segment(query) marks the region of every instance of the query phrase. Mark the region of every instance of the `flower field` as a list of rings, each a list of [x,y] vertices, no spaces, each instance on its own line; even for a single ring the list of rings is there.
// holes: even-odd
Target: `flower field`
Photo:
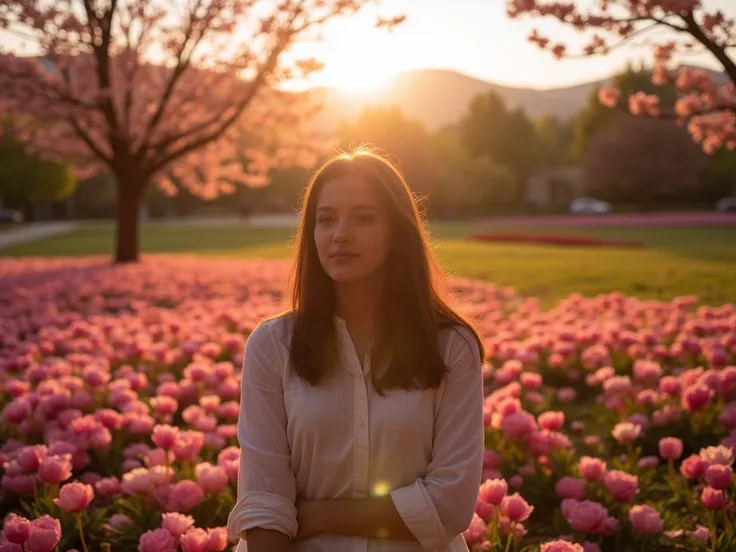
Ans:
[[[470,235],[468,239],[472,241],[491,242],[505,242],[573,246],[616,247],[638,248],[645,246],[642,242],[635,240],[630,240],[603,238],[592,236],[586,236],[566,234],[553,234],[549,233],[537,234],[532,234],[516,232],[487,232]]]
[[[101,551],[182,552],[231,550],[224,524],[235,501],[239,453],[236,437],[243,346],[251,329],[265,316],[283,309],[281,293],[289,261],[224,260],[152,255],[137,265],[112,266],[103,258],[3,260],[0,265],[0,508],[3,522],[0,552]],[[588,299],[573,293],[548,310],[510,288],[458,278],[452,284],[462,310],[474,319],[486,345],[486,455],[475,515],[464,536],[473,550],[544,552],[736,551],[734,460],[736,445],[736,306],[705,307],[689,296],[667,302],[641,301],[617,292]]]

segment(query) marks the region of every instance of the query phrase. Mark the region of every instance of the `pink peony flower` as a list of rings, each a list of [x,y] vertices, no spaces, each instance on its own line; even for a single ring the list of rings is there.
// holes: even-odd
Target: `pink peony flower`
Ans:
[[[207,528],[208,538],[208,550],[212,552],[218,552],[224,550],[226,547],[228,542],[227,537],[227,527],[221,527]]]
[[[116,476],[112,476],[99,479],[99,480],[94,483],[94,487],[96,495],[102,497],[110,497],[120,493],[120,482]]]
[[[494,451],[490,450],[484,450],[483,459],[483,463],[484,467],[494,468],[498,466],[501,462],[501,458],[499,454]],[[218,463],[220,463],[220,456],[218,456]],[[238,459],[239,457],[239,451],[238,453]]]
[[[63,454],[61,455],[45,456],[42,460],[38,468],[38,475],[42,482],[49,484],[58,484],[72,477],[72,454]]]
[[[12,543],[21,544],[28,540],[31,530],[31,524],[29,520],[23,517],[11,512],[4,518],[3,534],[8,541]]]
[[[476,507],[475,512],[478,516],[487,521],[491,520],[495,507],[491,504],[478,496],[476,500]]]
[[[534,509],[534,507],[529,505],[518,493],[513,493],[515,494],[503,498],[500,505],[501,510],[504,516],[513,521],[519,522],[524,521],[527,519]]]
[[[16,459],[18,463],[25,472],[36,471],[38,468],[47,451],[47,447],[44,445],[31,445],[20,448],[17,452]]]
[[[714,394],[713,390],[708,387],[704,384],[695,384],[683,390],[681,397],[681,405],[683,409],[691,411],[698,411],[703,406],[710,401]]]
[[[726,503],[724,491],[722,490],[717,490],[710,487],[705,487],[701,494],[701,501],[706,508],[710,510],[720,510],[724,508]]]
[[[689,479],[698,479],[704,475],[709,464],[698,455],[693,454],[681,462],[680,467],[680,471],[683,476]]]
[[[710,533],[709,529],[701,525],[697,525],[695,531],[688,531],[688,535],[697,540],[704,543],[708,541],[710,537]]]
[[[660,379],[659,384],[659,389],[665,394],[673,397],[678,395],[680,393],[681,387],[680,383],[678,379],[672,376],[665,376]]]
[[[562,500],[561,508],[562,514],[574,530],[592,534],[604,534],[606,531],[606,525],[608,517],[608,510],[600,504],[589,500],[580,501],[572,498]]]
[[[642,432],[642,428],[640,425],[628,422],[619,423],[613,428],[612,433],[615,439],[622,443],[632,443],[638,439]]]
[[[186,532],[194,525],[195,521],[193,517],[176,512],[162,513],[162,527],[167,530],[177,538]]]
[[[75,513],[79,512],[87,507],[94,497],[93,486],[77,482],[68,483],[61,487],[58,498],[53,499],[54,503],[63,510],[70,513]]]
[[[729,488],[733,482],[733,472],[730,466],[727,466],[719,464],[713,464],[708,467],[705,474],[705,480],[710,487],[721,490]]]
[[[638,477],[619,470],[612,470],[607,473],[604,478],[604,483],[606,487],[616,501],[625,503],[632,502],[639,492],[638,485]]]
[[[132,523],[132,519],[127,516],[128,515],[122,514],[113,514],[110,518],[108,522],[110,526],[115,529],[122,529],[126,525]]]
[[[556,431],[560,429],[564,425],[565,416],[563,412],[557,411],[548,411],[541,414],[538,419],[538,422],[541,428],[551,431]]]
[[[227,488],[229,481],[228,473],[221,466],[214,466],[208,463],[198,463],[195,468],[195,474],[197,478],[197,482],[205,493],[217,493]]]
[[[629,518],[635,530],[642,534],[651,535],[662,532],[664,526],[664,522],[661,518],[659,513],[653,507],[646,505],[634,505],[629,512]]]
[[[160,424],[153,426],[152,440],[159,448],[166,450],[173,448],[179,437],[179,428],[165,424],[163,425]]]
[[[529,436],[536,427],[536,422],[533,416],[529,413],[525,411],[510,413],[504,417],[501,423],[501,429],[507,437],[513,440],[521,440]]]
[[[59,520],[46,515],[32,520],[31,521],[31,531],[29,537],[24,546],[28,552],[51,552],[60,541],[62,532]]]
[[[0,481],[0,486],[3,490],[20,494],[33,494],[37,483],[33,475],[14,475],[4,474]]]
[[[480,487],[479,497],[490,504],[495,505],[499,505],[508,491],[508,483],[503,479],[490,479],[483,482]]]
[[[652,468],[657,466],[660,461],[659,457],[655,456],[647,456],[640,459],[638,463],[639,468],[644,469]]]
[[[136,495],[142,495],[148,493],[152,486],[152,479],[148,469],[140,467],[138,467],[126,473],[124,473],[121,485],[121,489],[128,493]]]
[[[700,450],[699,455],[708,465],[719,464],[727,466],[733,465],[734,461],[734,454],[733,449],[720,445],[718,446],[711,446]]]
[[[488,529],[485,521],[476,514],[474,514],[469,527],[462,533],[467,543],[481,542],[485,537]]]
[[[178,546],[177,538],[164,528],[159,528],[154,530],[150,530],[140,536],[138,552],[177,552]]]
[[[515,475],[509,478],[508,483],[510,487],[516,489],[520,488],[523,484],[523,479],[522,475],[518,474]]]
[[[606,473],[607,469],[606,462],[598,458],[583,456],[580,460],[579,469],[580,475],[585,479],[589,481],[595,481],[602,480]]]
[[[569,476],[565,476],[558,481],[555,486],[555,493],[561,498],[573,498],[579,500],[584,500],[586,493],[586,484],[585,480],[577,479]]]
[[[180,512],[184,513],[190,511],[201,503],[204,499],[204,494],[200,486],[193,481],[183,480],[169,487],[166,506],[166,509],[173,512]]]
[[[568,542],[563,540],[557,540],[541,544],[541,552],[584,552],[583,548],[580,544]]]
[[[659,442],[659,450],[661,458],[670,459],[677,459],[683,454],[683,444],[680,439],[673,437],[661,438]]]
[[[566,403],[574,401],[577,397],[577,393],[574,388],[570,387],[563,387],[558,390],[557,395],[558,400]]]

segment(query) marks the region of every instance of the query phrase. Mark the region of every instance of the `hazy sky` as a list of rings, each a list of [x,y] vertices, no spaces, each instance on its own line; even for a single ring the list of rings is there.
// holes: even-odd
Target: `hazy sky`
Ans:
[[[328,30],[328,39],[324,45],[326,66],[323,81],[327,83],[343,83],[353,75],[355,80],[371,81],[371,77],[413,68],[448,68],[501,84],[547,88],[575,83],[607,76],[631,59],[651,60],[651,48],[644,45],[622,49],[605,57],[558,61],[549,53],[526,40],[530,30],[536,27],[543,34],[569,44],[582,41],[580,34],[548,18],[542,19],[525,17],[511,20],[506,14],[504,0],[384,0],[384,7],[403,11],[408,19],[391,36],[380,30],[370,30],[370,18],[343,23]],[[736,0],[703,0],[709,10],[719,8],[732,16],[736,14]],[[698,59],[690,56],[687,61],[704,63],[719,68],[708,58]],[[597,0],[581,0],[578,5],[592,5]]]
[[[570,44],[580,43],[581,35],[549,19],[508,19],[504,0],[382,0],[380,11],[384,13],[402,12],[408,19],[391,34],[371,27],[374,17],[370,11],[353,19],[336,21],[325,30],[325,41],[309,49],[309,54],[323,59],[326,65],[323,75],[313,79],[313,84],[328,84],[357,89],[369,88],[388,76],[402,70],[422,68],[442,68],[451,69],[501,84],[542,88],[562,86],[608,76],[631,59],[651,60],[651,49],[645,46],[621,49],[606,57],[558,61],[549,53],[528,42],[526,38],[532,28],[537,27],[543,34]],[[703,0],[708,9],[720,8],[730,15],[736,15],[736,0]],[[696,58],[690,55],[688,62],[704,64],[719,69],[711,58]],[[0,34],[0,42],[6,46],[11,44],[7,35]],[[598,0],[578,0],[578,4],[591,5]]]

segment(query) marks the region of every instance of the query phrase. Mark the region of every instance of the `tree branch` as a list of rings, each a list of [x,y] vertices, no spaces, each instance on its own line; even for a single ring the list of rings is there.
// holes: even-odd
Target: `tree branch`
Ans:
[[[653,23],[649,26],[640,28],[620,40],[616,43],[610,46],[607,46],[602,49],[604,54],[608,54],[610,52],[628,44],[631,39],[648,31],[658,27],[657,23]],[[579,54],[565,55],[565,59],[586,59],[595,54],[595,52],[588,54]]]
[[[696,23],[693,12],[689,12],[688,14],[682,17],[688,26],[688,32],[706,48],[710,51],[717,60],[721,63],[733,84],[736,85],[736,64],[729,56],[724,49],[714,42],[704,33],[702,28]]]
[[[677,114],[674,109],[666,108],[656,115],[642,114],[637,114],[637,116],[652,118],[652,119],[669,120],[673,121],[680,120],[690,120],[694,118],[712,114],[727,112],[732,112],[736,114],[736,104],[730,104],[726,105],[721,105],[701,110],[686,117],[682,117]],[[613,108],[625,114],[632,115],[631,111],[623,106],[618,106]]]
[[[112,159],[107,157],[87,133],[85,132],[74,118],[70,117],[66,121],[71,125],[75,132],[80,138],[98,158],[109,166],[112,164]]]
[[[167,139],[153,146],[158,155],[151,160],[150,172],[155,172],[164,167],[173,160],[200,147],[220,137],[240,116],[243,111],[252,101],[268,76],[274,69],[282,52],[296,33],[291,27],[303,8],[299,5],[295,10],[286,27],[270,54],[268,59],[251,83],[248,92],[235,109],[232,115],[223,122],[214,130],[166,154],[165,149],[178,140],[185,139],[214,125],[218,125],[220,114],[206,122],[196,126],[186,132]],[[307,27],[303,26],[299,28],[303,30]]]
[[[98,85],[100,90],[111,91],[110,80],[110,63],[109,50],[111,38],[111,23],[112,15],[116,7],[117,0],[111,0],[109,10],[106,12],[108,24],[103,25],[94,12],[94,7],[91,0],[84,0],[83,2],[88,20],[91,34],[94,38],[94,24],[95,20],[99,24],[101,32],[100,44],[93,43],[93,49],[97,63],[97,69]],[[102,98],[100,108],[109,126],[111,138],[111,145],[114,146],[113,137],[120,135],[120,128],[111,98],[109,94]]]
[[[189,21],[180,50],[177,54],[176,65],[168,82],[163,95],[156,112],[150,120],[144,132],[144,137],[140,147],[134,154],[139,155],[148,147],[150,139],[154,130],[159,123],[169,102],[176,84],[189,66],[191,55],[197,45],[205,34],[206,28],[199,33],[199,37],[194,43],[190,51],[190,55],[184,60],[184,55],[187,45],[193,34],[195,13],[201,4],[201,0],[197,0],[197,4],[191,9]]]

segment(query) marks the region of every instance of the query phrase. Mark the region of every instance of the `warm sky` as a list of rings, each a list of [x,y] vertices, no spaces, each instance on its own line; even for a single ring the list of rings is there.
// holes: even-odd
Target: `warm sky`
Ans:
[[[632,58],[651,60],[651,49],[644,46],[621,50],[604,58],[557,61],[550,53],[540,50],[526,39],[530,30],[536,26],[544,34],[566,42],[580,40],[580,34],[566,28],[549,19],[508,19],[504,0],[382,0],[385,7],[405,13],[408,19],[390,35],[384,31],[371,28],[370,16],[339,24],[327,30],[328,38],[320,49],[326,63],[323,77],[318,82],[349,87],[352,80],[355,88],[362,88],[376,82],[384,75],[408,69],[425,68],[440,68],[453,69],[486,80],[501,84],[542,88],[562,86],[608,76]],[[703,0],[707,8],[719,8],[732,15],[736,15],[736,0]],[[698,60],[691,56],[687,62],[699,62],[718,68],[709,58]],[[594,0],[581,0],[577,4],[592,5]]]
[[[326,65],[321,77],[314,77],[311,83],[335,85],[348,89],[368,89],[392,74],[408,69],[431,68],[453,69],[469,75],[500,84],[540,88],[557,87],[609,76],[630,59],[651,60],[650,49],[644,46],[622,49],[606,57],[557,61],[547,52],[540,50],[525,38],[534,26],[547,35],[571,45],[580,35],[548,19],[509,19],[505,13],[504,0],[382,0],[382,13],[402,12],[408,20],[390,34],[384,30],[372,29],[373,14],[366,11],[363,17],[336,21],[326,29],[324,42],[316,46],[310,54],[322,58]],[[720,8],[730,15],[736,15],[736,0],[703,0],[708,9]],[[690,56],[687,63],[699,63],[718,68],[710,58],[695,58]],[[0,34],[0,42],[5,46],[12,45],[7,35]],[[592,5],[597,0],[578,0],[578,4]]]

